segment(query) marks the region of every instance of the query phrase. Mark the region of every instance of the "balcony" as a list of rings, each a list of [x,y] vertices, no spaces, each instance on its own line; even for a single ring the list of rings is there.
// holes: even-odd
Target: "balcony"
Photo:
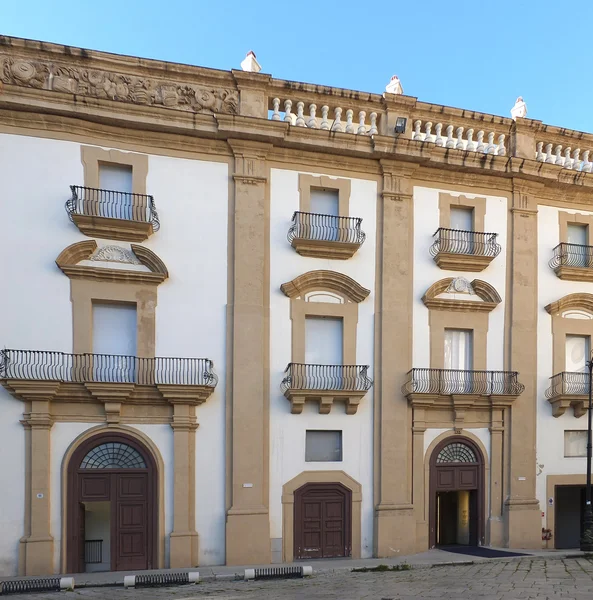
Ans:
[[[364,242],[366,237],[361,228],[362,218],[344,217],[296,211],[292,218],[292,223],[287,236],[288,240],[298,253],[303,256],[344,260],[352,257]]]
[[[148,195],[76,186],[70,186],[72,194],[71,198],[66,202],[66,209],[70,218],[83,234],[91,237],[136,242],[140,242],[145,240],[160,227],[153,197]]]
[[[149,403],[163,399],[187,397],[189,403],[200,404],[210,396],[219,381],[213,370],[213,361],[202,358],[141,358],[133,356],[98,354],[68,354],[60,352],[4,349],[0,351],[0,383],[18,398],[20,389],[25,389],[35,382],[52,382],[57,384],[56,398],[69,400],[94,398],[104,402],[121,402],[127,400]]]
[[[585,372],[561,372],[550,378],[550,387],[546,390],[545,394],[552,407],[554,417],[559,417],[563,415],[569,407],[573,408],[575,417],[580,417],[587,414],[589,381],[589,375]]]
[[[593,246],[589,246],[565,243],[560,243],[553,250],[554,255],[549,264],[559,278],[565,280],[593,282]]]
[[[433,369],[421,369],[409,370],[407,381],[402,388],[402,392],[412,404],[417,403],[450,403],[451,398],[455,404],[460,396],[462,402],[471,404],[478,403],[484,398],[490,400],[494,397],[498,400],[502,397],[512,401],[524,391],[524,386],[518,382],[518,372]]]
[[[281,384],[281,389],[284,395],[291,403],[291,414],[301,414],[306,400],[319,402],[319,414],[328,414],[334,402],[341,401],[345,402],[347,414],[351,415],[356,413],[360,402],[372,386],[372,380],[368,375],[369,366],[353,365],[325,365],[290,363],[287,367],[285,373],[286,375]]]
[[[457,271],[467,271],[478,272],[484,270],[501,251],[501,246],[496,242],[497,234],[443,228],[439,228],[433,236],[435,240],[430,249],[430,253],[437,265],[442,269]]]

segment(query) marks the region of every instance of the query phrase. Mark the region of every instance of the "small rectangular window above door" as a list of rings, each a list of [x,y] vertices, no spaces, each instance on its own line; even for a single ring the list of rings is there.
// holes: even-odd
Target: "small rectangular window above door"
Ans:
[[[317,189],[311,188],[310,204],[310,212],[318,214],[334,216],[335,217],[339,216],[339,190],[325,189]]]
[[[564,430],[564,457],[586,457],[587,435],[587,430]]]
[[[474,212],[472,208],[450,206],[450,228],[453,229],[465,231],[474,231]]]
[[[306,437],[305,462],[327,462],[342,461],[342,431],[338,430],[334,431],[306,430]]]

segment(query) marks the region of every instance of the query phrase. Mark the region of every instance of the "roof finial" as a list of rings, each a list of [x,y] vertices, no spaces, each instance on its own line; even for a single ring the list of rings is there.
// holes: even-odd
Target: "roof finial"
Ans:
[[[389,93],[401,95],[404,93],[402,85],[397,75],[393,75],[390,81],[387,85],[385,89],[386,92]]]
[[[247,54],[245,58],[241,63],[241,67],[243,71],[252,72],[256,73],[260,72],[262,68],[256,59],[256,56],[254,52],[250,50]]]
[[[511,108],[511,115],[514,121],[517,117],[521,118],[525,118],[527,114],[527,106],[522,97],[520,95],[516,101],[515,105]]]

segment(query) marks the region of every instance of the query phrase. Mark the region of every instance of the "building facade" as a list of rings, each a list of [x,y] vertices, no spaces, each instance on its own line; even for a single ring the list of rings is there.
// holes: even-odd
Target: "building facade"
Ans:
[[[462,544],[520,548],[569,547],[578,543],[585,464],[583,453],[587,382],[584,369],[593,333],[593,262],[588,230],[593,221],[592,136],[518,116],[512,119],[424,103],[394,87],[380,95],[286,81],[253,70],[217,71],[5,37],[0,38],[0,176],[3,262],[0,332],[0,436],[6,485],[0,500],[0,571],[2,575],[290,562],[299,559],[406,555],[439,545]]]

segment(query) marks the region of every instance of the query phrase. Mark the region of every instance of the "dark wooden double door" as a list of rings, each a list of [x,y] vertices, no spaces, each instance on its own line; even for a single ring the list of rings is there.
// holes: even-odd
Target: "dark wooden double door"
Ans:
[[[109,501],[110,505],[110,543],[111,571],[152,569],[154,513],[152,498],[152,482],[148,470],[133,469],[135,470],[103,470],[99,472],[78,471],[77,476],[76,497],[71,499],[78,505],[78,511],[73,511],[76,522],[72,528],[77,538],[72,547],[71,558],[75,572],[85,571],[85,503]]]
[[[351,553],[351,491],[338,483],[324,484],[311,483],[304,486],[295,492],[294,529],[294,555],[296,559],[350,557]]]
[[[483,508],[480,504],[480,500],[483,496],[482,489],[482,466],[478,464],[451,463],[432,467],[431,478],[430,535],[430,548],[439,545],[451,545],[458,544],[458,517],[460,492],[469,492],[469,545],[478,545],[482,543],[483,533],[482,514]]]

